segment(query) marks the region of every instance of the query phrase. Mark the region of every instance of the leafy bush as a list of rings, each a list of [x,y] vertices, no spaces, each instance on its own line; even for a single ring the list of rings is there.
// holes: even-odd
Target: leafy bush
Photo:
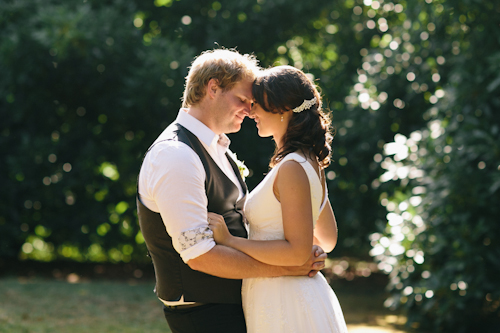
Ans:
[[[168,90],[175,96],[181,96],[184,72],[172,64],[180,62],[187,66],[193,55],[189,49],[175,41],[159,40],[146,48],[141,31],[133,25],[136,7],[118,0],[107,6],[76,1],[40,1],[2,2],[0,61],[2,65],[0,110],[2,114],[0,146],[4,157],[0,162],[3,189],[0,204],[0,238],[2,256],[28,258],[47,261],[60,258],[82,261],[126,261],[145,257],[145,247],[136,221],[135,208],[136,178],[144,148],[163,127],[175,117],[176,113],[165,114],[164,107],[178,102],[169,99]]]
[[[407,33],[428,42],[430,52],[436,54],[436,61],[442,66],[435,66],[431,56],[420,66],[411,66],[399,76],[407,79],[406,88],[407,96],[394,104],[406,103],[405,110],[411,110],[416,104],[424,110],[425,126],[406,135],[396,134],[393,141],[384,145],[384,157],[380,155],[374,157],[386,171],[374,184],[387,191],[381,194],[381,204],[387,208],[387,223],[382,232],[371,235],[373,248],[371,253],[379,263],[380,268],[389,273],[392,296],[385,304],[392,308],[404,305],[408,311],[409,325],[427,330],[438,331],[468,332],[473,331],[492,332],[497,330],[500,318],[500,265],[497,259],[500,254],[500,245],[494,242],[500,235],[500,228],[498,223],[500,195],[500,116],[497,111],[500,106],[500,55],[499,40],[490,38],[500,34],[500,28],[487,22],[485,14],[494,10],[500,13],[500,7],[488,3],[456,1],[425,7],[423,1],[406,11],[413,24],[407,24]],[[430,28],[422,18],[432,14],[432,10],[438,8],[441,14],[431,21],[436,24]],[[431,67],[432,81],[421,80]],[[427,50],[416,48],[412,60]],[[481,52],[485,49],[492,51],[488,55]],[[427,86],[425,92],[421,92],[424,82]]]
[[[183,79],[193,56],[217,45],[237,48],[242,52],[255,52],[264,67],[280,63],[290,63],[309,72],[318,79],[326,97],[326,104],[340,112],[354,72],[360,63],[359,45],[368,41],[373,32],[367,30],[366,36],[353,29],[350,17],[354,1],[320,7],[310,1],[290,6],[284,1],[257,3],[252,0],[192,4],[188,1],[64,1],[22,1],[5,1],[0,4],[0,63],[2,67],[0,111],[5,120],[0,125],[0,148],[5,158],[0,161],[2,190],[0,205],[0,236],[2,256],[49,260],[60,258],[82,261],[122,261],[147,259],[135,215],[135,184],[142,154],[161,131],[176,115],[183,89]],[[330,174],[330,187],[338,207],[349,207],[335,211],[342,224],[342,243],[336,253],[368,253],[366,235],[375,230],[372,224],[363,224],[372,209],[382,210],[374,202],[376,196],[348,205],[357,192],[357,175],[348,167]],[[233,148],[254,172],[247,182],[252,189],[268,170],[268,161],[273,149],[272,140],[258,138],[250,120],[238,135],[232,136]],[[349,150],[340,142],[336,154],[344,154]],[[366,183],[370,177],[363,176],[361,182]],[[364,203],[369,209],[359,209]]]
[[[500,52],[498,23],[493,19],[500,9],[494,2],[466,0],[435,0],[399,1],[346,0],[321,4],[314,2],[231,0],[202,2],[165,0],[137,1],[104,1],[8,0],[0,3],[0,149],[3,157],[0,161],[0,256],[39,260],[68,259],[82,261],[147,261],[135,214],[135,187],[142,154],[161,131],[176,115],[187,69],[193,56],[214,46],[237,47],[242,53],[255,52],[264,67],[285,63],[301,68],[317,80],[338,132],[334,141],[333,163],[327,171],[330,194],[340,228],[339,244],[333,255],[368,256],[370,233],[374,256],[380,268],[390,274],[393,297],[385,304],[390,307],[405,306],[409,311],[409,324],[429,330],[456,331],[487,327],[498,319],[500,300],[498,281],[498,208],[500,184],[498,126]],[[234,150],[254,172],[247,182],[252,189],[266,171],[273,144],[271,140],[257,138],[252,122],[245,122],[240,133],[231,137]]]

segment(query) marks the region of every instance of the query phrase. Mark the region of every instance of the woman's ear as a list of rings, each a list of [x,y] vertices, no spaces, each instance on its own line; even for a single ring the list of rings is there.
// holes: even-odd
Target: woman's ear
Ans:
[[[211,98],[215,98],[218,89],[220,88],[218,84],[218,80],[213,78],[208,81],[206,91],[207,95]]]
[[[293,112],[291,111],[286,111],[288,112],[283,112],[281,113],[282,119],[282,121],[288,124],[291,119],[293,115]],[[283,119],[284,117],[284,121]]]

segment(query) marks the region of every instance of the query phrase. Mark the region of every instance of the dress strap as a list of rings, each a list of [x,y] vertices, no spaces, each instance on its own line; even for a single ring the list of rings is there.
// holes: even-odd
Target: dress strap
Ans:
[[[323,201],[320,207],[320,214],[326,205],[328,198],[328,190],[326,182],[326,179],[324,179],[325,183],[324,192],[323,197],[324,195]],[[323,183],[322,170],[319,163],[319,159],[318,162],[318,172],[321,185],[322,187],[323,185]]]
[[[326,184],[325,183],[324,197],[323,201],[320,207],[320,213],[321,213],[324,207],[325,207],[328,200],[328,192]]]

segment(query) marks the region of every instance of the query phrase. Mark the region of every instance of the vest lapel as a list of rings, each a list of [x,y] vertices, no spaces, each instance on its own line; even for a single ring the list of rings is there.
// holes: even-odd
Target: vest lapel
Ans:
[[[178,126],[183,128],[187,135],[186,135],[192,146],[196,146],[204,151],[207,158],[209,158],[221,173],[231,184],[233,187],[237,188],[236,184],[223,172],[205,148],[197,137],[191,132],[181,125],[177,124]],[[243,197],[246,197],[247,189],[246,185],[242,179],[238,168],[233,159],[226,153],[225,156],[229,161],[232,167],[233,171],[234,171],[239,182],[242,187],[243,193]],[[206,170],[208,167],[208,165],[204,165]]]
[[[245,197],[248,190],[246,185],[241,176],[241,174],[238,167],[235,162],[229,155],[227,152],[225,155],[228,160],[229,160],[230,164],[233,169],[240,184],[244,193],[243,197],[244,195]]]

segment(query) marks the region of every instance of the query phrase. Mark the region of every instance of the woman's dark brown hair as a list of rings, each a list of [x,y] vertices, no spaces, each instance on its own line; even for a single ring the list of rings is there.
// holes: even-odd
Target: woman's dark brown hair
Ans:
[[[272,168],[288,154],[300,150],[306,155],[313,153],[318,159],[319,165],[324,169],[330,164],[331,142],[333,138],[330,127],[331,122],[321,108],[321,97],[316,87],[302,71],[291,66],[277,66],[263,71],[254,82],[252,90],[256,102],[260,104],[265,111],[273,113],[279,113],[290,112],[307,100],[317,99],[315,104],[299,113],[293,113],[283,140],[284,144],[279,150],[277,147],[269,164]]]

